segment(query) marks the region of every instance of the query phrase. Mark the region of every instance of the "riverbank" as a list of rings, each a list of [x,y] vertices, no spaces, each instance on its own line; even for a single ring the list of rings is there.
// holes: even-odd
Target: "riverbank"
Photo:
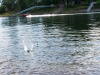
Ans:
[[[79,7],[75,7],[67,8],[68,7],[62,8],[56,8],[58,7],[54,8],[51,8],[45,9],[46,8],[42,9],[37,9],[30,11],[30,14],[36,15],[47,14],[65,14],[78,13],[86,13],[87,11],[88,6],[77,6]],[[100,12],[100,8],[93,7],[90,11],[91,12]]]
[[[33,15],[37,15],[48,14],[65,14],[78,13],[86,13],[87,11],[86,12],[87,8],[88,7],[83,7],[85,8],[68,8],[70,9],[64,8],[53,8],[45,9],[47,8],[39,9],[31,10],[29,13]],[[10,16],[16,12],[6,12],[8,13],[0,14],[0,17],[5,17]],[[92,8],[90,12],[100,12],[100,8]]]

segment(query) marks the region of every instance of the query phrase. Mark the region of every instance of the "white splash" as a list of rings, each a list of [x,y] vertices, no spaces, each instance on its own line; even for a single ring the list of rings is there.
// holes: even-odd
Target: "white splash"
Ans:
[[[82,13],[78,13],[68,14],[49,14],[37,15],[29,15],[25,16],[28,18],[35,17],[47,17],[56,16],[60,16],[71,15],[75,15],[88,14],[95,14],[100,13],[100,12],[86,12]]]
[[[23,46],[25,51],[29,53],[33,52],[33,45],[31,41],[30,40],[26,41],[27,40],[22,40],[23,42]]]

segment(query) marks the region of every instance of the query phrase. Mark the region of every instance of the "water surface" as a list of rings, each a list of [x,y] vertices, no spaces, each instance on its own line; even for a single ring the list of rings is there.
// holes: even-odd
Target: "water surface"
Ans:
[[[31,18],[19,17],[0,17],[0,75],[78,75],[76,74],[83,75],[98,75],[100,72],[100,14],[81,14],[77,15],[73,15],[45,17],[36,17]],[[33,44],[34,45],[32,53],[28,52],[25,52],[24,49],[22,40],[27,41],[29,41],[30,40]],[[30,44],[31,43],[27,44],[30,45]]]

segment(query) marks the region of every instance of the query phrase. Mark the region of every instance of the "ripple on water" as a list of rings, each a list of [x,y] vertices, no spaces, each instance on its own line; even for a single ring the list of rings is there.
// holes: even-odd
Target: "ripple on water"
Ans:
[[[100,49],[99,44],[100,46],[100,39],[99,41],[100,35],[99,37],[100,29],[98,25],[97,25],[95,21],[99,21],[99,19],[91,20],[93,16],[93,14],[92,17],[88,17],[91,16],[91,15],[80,15],[74,16],[75,15],[71,16],[50,17],[40,18],[26,18],[18,17],[8,18],[8,17],[1,19],[0,28],[0,53],[0,75],[98,75],[100,72],[100,63],[99,65],[100,59]],[[33,44],[34,45],[32,54],[24,51],[23,46],[22,40],[26,40],[25,41],[31,40],[31,41]],[[14,24],[9,25],[11,21]],[[6,21],[7,23],[8,24],[4,24]],[[26,44],[30,45],[29,43]],[[2,23],[1,21],[3,21],[3,23]]]

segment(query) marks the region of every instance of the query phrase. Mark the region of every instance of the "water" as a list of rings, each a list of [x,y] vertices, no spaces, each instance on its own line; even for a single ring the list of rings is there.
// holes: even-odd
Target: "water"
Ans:
[[[0,17],[0,75],[99,75],[100,71],[100,14],[87,14],[81,15],[73,15],[45,17],[30,18],[16,17]],[[29,40],[31,41],[33,45],[33,49],[32,53],[24,51],[24,48],[22,40],[28,41]]]

